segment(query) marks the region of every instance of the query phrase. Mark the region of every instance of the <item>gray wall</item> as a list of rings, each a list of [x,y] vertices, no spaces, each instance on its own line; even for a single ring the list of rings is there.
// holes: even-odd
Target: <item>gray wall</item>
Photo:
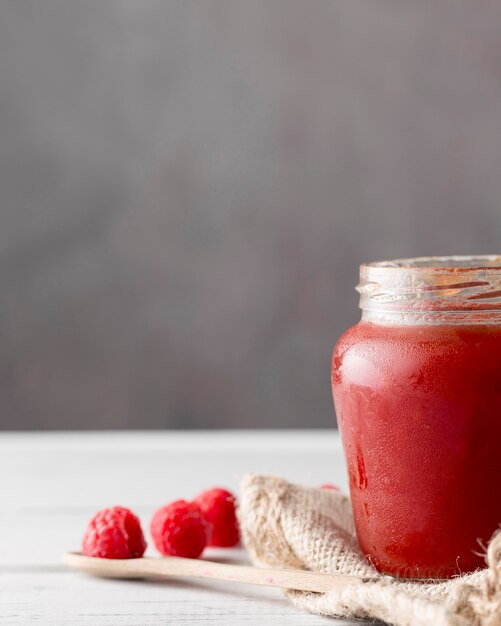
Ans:
[[[102,1],[3,0],[0,4],[0,427],[5,429],[152,427],[285,427],[328,426],[334,423],[329,384],[330,352],[337,336],[358,317],[356,294],[357,264],[363,260],[427,254],[501,252],[501,4],[493,0],[254,0]]]

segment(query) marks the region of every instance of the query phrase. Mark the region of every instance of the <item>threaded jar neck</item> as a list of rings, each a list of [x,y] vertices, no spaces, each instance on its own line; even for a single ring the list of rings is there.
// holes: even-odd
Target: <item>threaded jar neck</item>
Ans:
[[[360,307],[363,312],[362,319],[383,324],[457,324],[466,325],[493,324],[501,325],[501,255],[428,257],[368,263],[360,265],[360,282],[356,289],[360,294]]]

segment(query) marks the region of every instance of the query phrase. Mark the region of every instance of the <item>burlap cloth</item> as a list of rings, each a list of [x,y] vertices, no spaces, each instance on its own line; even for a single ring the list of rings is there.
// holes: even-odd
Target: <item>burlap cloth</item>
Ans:
[[[381,575],[366,562],[357,544],[349,498],[339,492],[299,486],[276,477],[249,475],[242,480],[239,514],[243,539],[253,562],[265,566],[279,568],[296,568],[331,573],[339,573],[364,577],[377,577],[377,581],[345,586],[327,593],[288,591],[287,596],[296,607],[321,615],[356,618],[374,618],[399,626],[501,626],[501,531],[492,538],[487,553],[487,569],[442,582],[406,582]]]

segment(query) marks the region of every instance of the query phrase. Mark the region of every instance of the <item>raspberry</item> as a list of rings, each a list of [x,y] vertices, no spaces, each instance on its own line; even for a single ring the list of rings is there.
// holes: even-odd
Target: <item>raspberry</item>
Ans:
[[[215,488],[202,492],[194,501],[200,508],[205,518],[209,523],[211,528],[209,546],[226,547],[234,546],[239,543],[240,535],[238,523],[236,515],[236,497],[230,492],[221,488]]]
[[[82,543],[82,553],[87,556],[114,559],[123,559],[140,557],[145,553],[146,544],[139,520],[130,510],[124,507],[117,506],[104,509],[95,514],[90,521],[85,532]]]
[[[155,512],[151,521],[150,530],[153,541],[157,549],[161,554],[181,557],[196,558],[201,554],[207,544],[209,531],[209,527],[198,506],[181,499],[162,507]]]
[[[325,483],[320,486],[320,489],[329,490],[339,491],[339,487],[331,483]]]

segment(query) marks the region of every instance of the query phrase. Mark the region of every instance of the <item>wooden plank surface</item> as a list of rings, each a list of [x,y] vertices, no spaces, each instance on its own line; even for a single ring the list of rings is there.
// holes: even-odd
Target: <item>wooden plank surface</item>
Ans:
[[[83,530],[88,519],[98,508],[115,504],[129,505],[140,515],[145,529],[155,507],[179,497],[191,498],[208,486],[221,485],[237,491],[241,476],[248,472],[272,473],[310,486],[332,481],[346,489],[346,477],[339,438],[335,431],[239,432],[169,432],[0,434],[0,474],[2,478],[0,509],[0,624],[79,624],[83,625],[204,624],[232,625],[279,624],[314,626],[329,623],[326,618],[300,613],[288,604],[280,591],[212,581],[183,581],[155,582],[98,580],[68,571],[61,563],[62,552],[78,548]],[[245,562],[245,552],[238,550],[207,550],[207,558]],[[344,625],[350,621],[333,621]]]

